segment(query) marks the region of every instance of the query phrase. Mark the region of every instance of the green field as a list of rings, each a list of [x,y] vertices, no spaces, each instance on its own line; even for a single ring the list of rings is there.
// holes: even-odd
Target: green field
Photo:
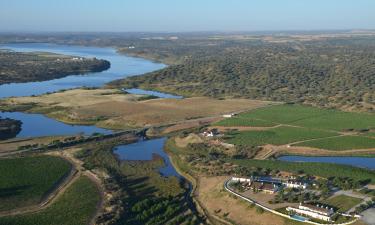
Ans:
[[[318,138],[329,137],[337,135],[336,133],[332,132],[323,131],[304,128],[286,127],[282,126],[282,127],[273,128],[268,130],[262,131],[249,131],[235,132],[232,137],[228,136],[229,137],[228,142],[233,144],[244,145],[258,146],[267,144],[280,145],[287,144],[293,142],[306,140]]]
[[[370,180],[371,184],[375,184],[375,171],[368,170],[360,168],[350,166],[334,164],[324,163],[302,162],[289,162],[274,160],[263,160],[241,159],[231,159],[230,162],[246,167],[252,168],[251,167],[275,170],[285,171],[295,173],[303,172],[307,174],[328,178],[331,177],[347,177],[352,179],[356,181]]]
[[[295,125],[303,127],[330,130],[341,131],[347,129],[358,129],[356,130],[364,129],[375,128],[375,115],[363,113],[358,113],[346,112],[329,109],[322,109],[313,107],[290,104],[284,104],[256,109],[249,112],[238,115],[238,118],[253,120],[258,120],[270,123]],[[221,123],[227,123],[229,127],[232,118],[221,121]],[[232,120],[233,122],[237,122],[236,120]]]
[[[71,168],[71,164],[65,160],[61,158],[49,156],[40,156],[36,157],[31,157],[7,159],[0,159],[0,211],[13,209],[39,203],[45,194],[53,188],[62,178],[68,174]]]
[[[0,218],[0,224],[13,225],[81,225],[88,224],[91,218],[94,214],[98,203],[100,199],[99,193],[95,184],[90,181],[87,177],[81,177],[70,186],[62,196],[52,205],[46,209],[38,213],[9,217],[4,217]]]
[[[362,199],[344,195],[338,195],[326,200],[327,201],[321,202],[337,208],[339,212],[343,212],[343,213],[347,211],[353,207],[359,204],[363,201]]]
[[[276,125],[278,125],[272,122],[250,118],[248,118],[241,116],[238,117],[235,117],[222,120],[214,124],[214,125],[219,126],[224,126],[228,127],[233,126],[242,126],[261,127],[271,127]]]
[[[233,118],[225,119],[215,124],[229,127],[232,126],[249,126],[268,127],[280,124],[289,125],[294,127],[281,127],[273,128],[263,131],[243,131],[228,135],[229,141],[234,144],[249,145],[255,146],[269,144],[279,145],[306,140],[306,142],[297,145],[332,150],[339,150],[362,149],[375,148],[375,140],[368,137],[362,137],[368,134],[371,136],[373,132],[362,133],[364,131],[375,128],[375,115],[360,113],[352,113],[329,109],[322,109],[313,107],[291,104],[278,105],[256,109],[246,113],[243,113]],[[310,139],[338,136],[341,131],[359,131],[359,136],[341,137],[307,141]]]
[[[256,109],[249,112],[238,115],[242,118],[252,119],[256,119],[271,122],[277,124],[291,124],[298,121],[311,118],[322,116],[328,114],[332,110],[326,110],[312,107],[297,105],[283,104],[285,105],[278,105],[267,107]]]
[[[303,146],[317,148],[332,150],[344,150],[359,149],[363,149],[374,148],[375,146],[375,138],[371,138],[360,136],[342,136],[340,137],[335,137],[333,138],[316,140],[308,141],[302,143],[296,144],[299,146]]]

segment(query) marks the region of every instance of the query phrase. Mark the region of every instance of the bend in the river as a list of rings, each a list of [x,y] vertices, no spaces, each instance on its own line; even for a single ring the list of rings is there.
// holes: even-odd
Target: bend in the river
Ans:
[[[87,47],[81,46],[61,45],[41,43],[21,43],[17,44],[8,44],[0,45],[0,49],[8,49],[21,52],[48,52],[85,57],[94,57],[110,61],[111,65],[110,69],[102,72],[90,73],[83,75],[73,75],[62,78],[39,82],[13,83],[0,85],[0,98],[15,96],[28,96],[35,95],[67,89],[83,87],[100,87],[109,82],[118,79],[126,77],[145,73],[164,68],[164,64],[154,62],[144,59],[126,56],[119,54],[114,48]],[[59,135],[67,135],[81,133],[88,135],[96,132],[103,133],[110,133],[111,131],[94,126],[78,125],[70,125],[49,118],[43,115],[35,114],[29,114],[18,112],[0,112],[0,117],[6,117],[23,121],[21,132],[16,137],[29,137]],[[156,92],[144,92],[147,94],[152,94],[161,97],[172,97],[179,98],[179,96],[167,95]],[[127,92],[142,93],[142,91],[135,89]]]

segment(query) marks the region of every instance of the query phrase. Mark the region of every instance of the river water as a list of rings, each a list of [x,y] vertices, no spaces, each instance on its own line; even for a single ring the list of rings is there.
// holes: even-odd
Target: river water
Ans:
[[[147,60],[118,54],[115,49],[111,48],[88,47],[39,43],[24,43],[22,44],[12,44],[0,45],[0,49],[8,49],[23,52],[50,52],[85,57],[95,57],[99,59],[105,59],[111,62],[111,68],[102,72],[68,76],[63,78],[39,82],[15,83],[0,85],[0,98],[15,96],[26,96],[42,94],[48,92],[52,92],[64,89],[76,88],[84,86],[91,87],[99,87],[108,82],[125,77],[137,75],[161,69],[166,65]],[[23,121],[21,132],[16,137],[31,137],[57,135],[71,135],[81,133],[88,135],[96,132],[105,134],[113,132],[112,131],[94,126],[71,125],[60,122],[39,114],[29,114],[18,112],[0,112],[0,117],[7,117]],[[118,146],[115,151],[121,159],[132,160],[151,160],[152,154],[157,154],[164,158],[166,166],[160,169],[160,173],[167,176],[179,176],[171,164],[166,154],[163,150],[165,138],[152,140],[142,141],[133,144]],[[367,168],[370,169],[375,169],[375,159],[363,157],[313,157],[285,156],[278,159],[287,161],[318,162],[323,162],[343,164]],[[128,89],[127,92],[137,94],[148,94],[157,96],[163,98],[180,98],[182,97],[163,93],[136,89]]]
[[[110,61],[111,65],[110,69],[102,72],[90,73],[83,75],[73,75],[62,78],[39,82],[15,83],[0,85],[0,98],[15,96],[26,96],[42,94],[48,92],[52,92],[64,89],[76,88],[84,86],[91,87],[99,87],[111,81],[130,76],[142,74],[164,68],[165,65],[147,60],[118,54],[115,49],[111,48],[88,47],[80,46],[61,45],[41,43],[23,43],[19,44],[12,44],[0,45],[0,49],[7,49],[22,52],[48,52],[85,57],[94,57]],[[16,137],[31,137],[55,135],[67,135],[81,133],[88,135],[96,132],[105,134],[113,132],[112,131],[94,126],[70,125],[49,118],[43,115],[17,112],[0,112],[0,117],[6,117],[23,121],[21,132]],[[152,94],[161,97],[168,97],[179,98],[179,96],[165,95],[163,93],[148,91],[147,94]],[[142,93],[142,90],[132,89],[127,92],[136,93]]]
[[[168,155],[164,151],[164,144],[167,138],[157,138],[159,139],[143,140],[139,140],[138,142],[131,144],[117,146],[114,150],[114,153],[118,156],[120,160],[152,160],[154,153],[162,157],[164,161],[165,166],[159,169],[160,174],[164,176],[172,176],[181,177],[177,172],[170,161]]]
[[[15,83],[0,85],[0,98],[15,96],[25,96],[36,95],[66,89],[76,88],[84,86],[89,87],[99,87],[111,81],[130,76],[142,74],[164,68],[166,65],[139,58],[131,57],[119,54],[113,48],[106,48],[75,46],[48,44],[42,43],[28,43],[24,44],[14,44],[0,45],[0,49],[8,49],[21,52],[50,52],[83,57],[94,57],[110,61],[111,67],[106,71],[81,75],[73,75],[58,79],[39,82]],[[21,131],[16,137],[35,137],[44,136],[82,134],[89,135],[96,132],[104,134],[112,133],[112,131],[94,126],[76,125],[71,125],[60,122],[40,114],[31,114],[19,112],[0,112],[0,117],[5,117],[19,120],[23,122]],[[163,158],[165,166],[158,170],[164,176],[175,176],[181,178],[174,168],[163,148],[166,138],[158,138],[160,139],[145,140],[141,139],[137,142],[132,144],[116,146],[114,152],[122,160],[151,160],[153,154],[157,154]],[[179,99],[183,97],[159,92],[137,89],[126,89],[127,93],[153,95],[162,98],[174,98]]]

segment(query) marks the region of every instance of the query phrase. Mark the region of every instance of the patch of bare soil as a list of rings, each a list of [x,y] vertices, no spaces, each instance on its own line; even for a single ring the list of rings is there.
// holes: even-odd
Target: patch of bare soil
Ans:
[[[200,177],[198,180],[197,192],[196,194],[198,200],[211,216],[212,214],[214,218],[217,217],[228,221],[232,221],[236,224],[251,225],[282,225],[286,224],[286,220],[283,218],[273,214],[266,212],[258,213],[255,208],[251,207],[250,203],[244,201],[234,197],[224,190],[223,186],[224,182],[229,177],[221,176],[215,177]]]
[[[181,122],[171,126],[163,130],[163,134],[166,134],[174,132],[181,130],[197,127],[208,124],[216,122],[222,118],[220,117],[213,117],[211,118],[206,118],[191,120]]]

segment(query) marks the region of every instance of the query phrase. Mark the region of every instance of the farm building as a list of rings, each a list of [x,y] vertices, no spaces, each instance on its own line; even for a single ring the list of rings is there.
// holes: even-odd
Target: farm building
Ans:
[[[306,183],[291,181],[288,181],[281,183],[286,187],[290,188],[305,189],[307,188],[307,184]]]
[[[236,115],[237,114],[232,113],[230,114],[224,114],[223,117],[226,118],[230,118]]]
[[[276,184],[272,183],[267,183],[263,182],[253,181],[251,185],[252,190],[256,191],[265,192],[263,193],[273,194],[277,192],[279,190],[280,186]]]
[[[319,219],[324,221],[328,221],[328,222],[332,221],[331,217],[334,213],[334,211],[332,208],[326,207],[322,205],[311,205],[305,204],[299,203],[301,204],[297,207],[299,208],[293,207],[287,207],[286,210],[290,212],[293,212],[302,215],[308,216],[312,218]]]

